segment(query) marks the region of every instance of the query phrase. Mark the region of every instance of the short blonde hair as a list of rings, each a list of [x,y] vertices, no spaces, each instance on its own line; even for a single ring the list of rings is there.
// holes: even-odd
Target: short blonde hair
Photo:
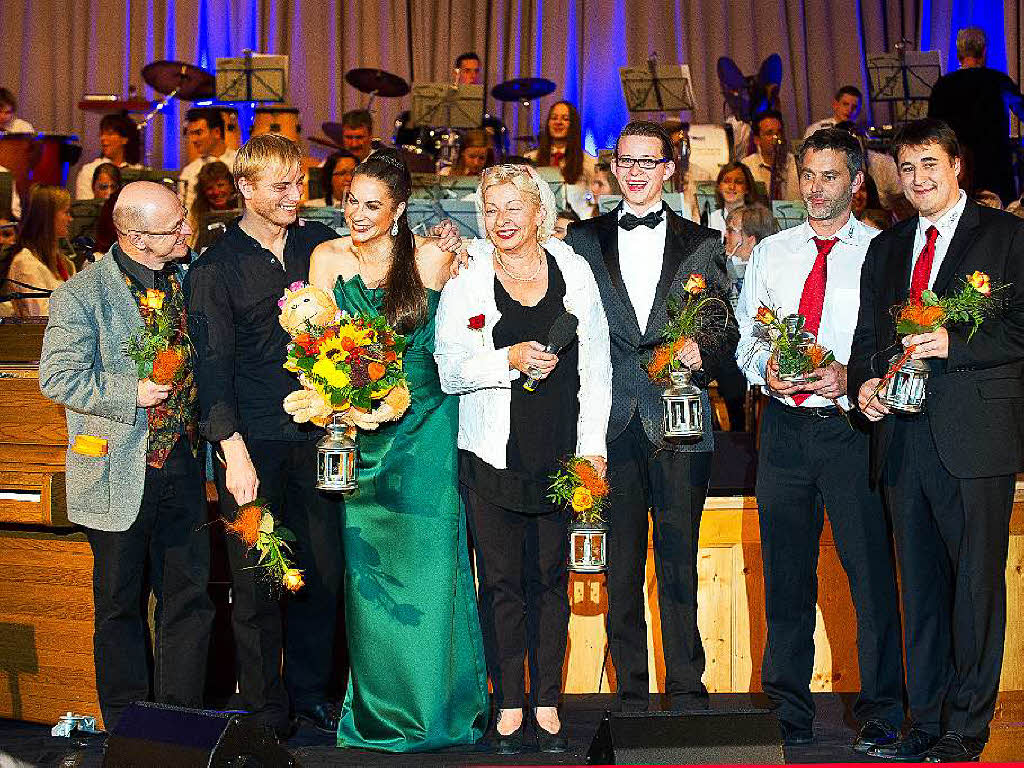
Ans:
[[[541,209],[542,217],[537,233],[537,242],[544,242],[554,235],[557,210],[553,196],[549,187],[530,166],[516,164],[501,164],[484,169],[481,173],[481,179],[477,194],[477,207],[481,233],[484,234],[483,219],[484,192],[492,187],[510,183]]]
[[[242,177],[252,182],[258,181],[259,177],[269,166],[278,165],[288,168],[301,165],[302,157],[301,152],[296,144],[285,136],[274,133],[268,133],[250,138],[238,151],[233,164],[233,174],[236,181]]]

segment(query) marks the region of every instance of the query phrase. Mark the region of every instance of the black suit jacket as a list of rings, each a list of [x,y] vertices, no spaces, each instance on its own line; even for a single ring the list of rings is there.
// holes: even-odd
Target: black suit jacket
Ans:
[[[968,326],[949,327],[949,352],[947,360],[931,359],[925,408],[940,459],[950,474],[963,479],[1013,474],[1024,468],[1024,238],[1024,221],[1012,215],[967,202],[932,289],[942,297],[959,290],[965,277],[977,270],[987,273],[994,284],[1010,284],[997,294],[1001,307],[998,316],[987,318],[968,342]],[[907,299],[918,217],[913,217],[876,236],[870,246],[862,269],[860,309],[848,369],[849,396],[854,403],[863,382],[884,375],[889,358],[900,349],[890,308]],[[893,414],[874,424],[872,432],[872,478],[878,481],[897,417]]]
[[[607,439],[612,440],[624,431],[634,412],[639,411],[647,436],[654,444],[677,451],[711,451],[713,447],[709,402],[705,391],[703,398],[706,416],[704,434],[700,442],[689,444],[669,444],[664,441],[661,398],[663,387],[650,383],[646,371],[646,362],[655,346],[663,341],[661,333],[668,320],[666,300],[669,295],[683,296],[683,287],[690,273],[700,273],[705,277],[709,293],[721,297],[728,307],[729,286],[725,256],[719,233],[684,219],[665,206],[667,232],[662,270],[646,329],[640,328],[621,274],[630,267],[619,260],[617,209],[601,216],[570,225],[566,242],[589,262],[598,284],[609,325],[613,371],[612,404]],[[723,362],[734,355],[739,336],[737,324],[730,310],[726,328],[715,343],[700,343],[704,374],[695,376],[695,383],[704,384],[716,378]]]

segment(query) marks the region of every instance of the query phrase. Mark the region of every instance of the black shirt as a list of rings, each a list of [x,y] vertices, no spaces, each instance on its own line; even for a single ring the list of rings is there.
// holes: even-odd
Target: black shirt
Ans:
[[[112,247],[112,252],[115,262],[121,270],[125,274],[146,290],[161,290],[167,293],[169,286],[165,271],[155,271],[136,261],[123,252],[119,245],[115,243]]]
[[[188,270],[189,330],[198,356],[196,369],[200,400],[200,430],[213,443],[239,433],[245,438],[272,440],[304,440],[320,438],[322,431],[308,424],[297,425],[281,406],[285,396],[300,388],[295,375],[283,369],[289,336],[280,325],[278,301],[292,282],[308,280],[311,254],[317,245],[339,237],[330,227],[314,222],[298,221],[288,227],[284,251],[284,266],[273,254],[244,232],[236,219],[223,234]]]

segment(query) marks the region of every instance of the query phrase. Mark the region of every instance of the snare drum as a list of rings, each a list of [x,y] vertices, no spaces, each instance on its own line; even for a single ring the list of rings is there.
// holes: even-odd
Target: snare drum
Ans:
[[[293,107],[285,106],[261,106],[254,109],[252,126],[249,137],[270,133],[280,134],[290,139],[298,145],[300,141],[301,127],[299,116],[299,110]]]

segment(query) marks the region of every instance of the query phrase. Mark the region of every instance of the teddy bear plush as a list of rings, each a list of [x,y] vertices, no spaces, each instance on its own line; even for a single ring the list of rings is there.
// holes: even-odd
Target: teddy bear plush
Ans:
[[[332,296],[319,287],[301,282],[297,282],[286,288],[284,296],[277,302],[281,310],[279,320],[283,329],[293,338],[300,333],[308,332],[311,326],[320,328],[334,324],[338,309]]]

